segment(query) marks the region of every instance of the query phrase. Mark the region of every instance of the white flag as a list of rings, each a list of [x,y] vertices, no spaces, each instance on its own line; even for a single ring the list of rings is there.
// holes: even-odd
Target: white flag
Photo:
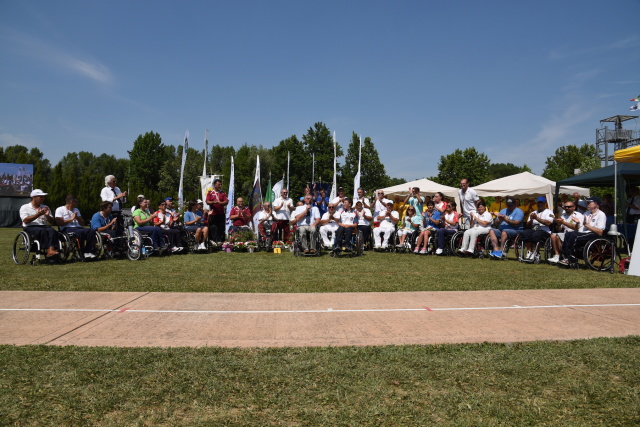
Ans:
[[[282,189],[284,185],[284,179],[283,179],[279,181],[272,187],[272,189],[274,196],[274,200],[279,197],[280,197]]]
[[[184,203],[183,196],[183,183],[184,171],[186,160],[188,145],[189,131],[187,130],[185,134],[184,141],[181,167],[180,180],[178,194],[178,204],[177,208],[182,211]]]
[[[208,149],[208,130],[209,129],[205,130],[205,140],[204,159],[204,163],[203,168],[202,177],[205,177],[207,174],[206,165],[207,167]]]
[[[334,170],[333,181],[331,190],[330,195],[330,200],[333,200],[337,195],[337,175],[336,154],[336,142],[337,144],[336,138],[336,134],[335,130],[333,135],[334,147]]]
[[[359,153],[358,170],[356,175],[354,178],[354,191],[353,195],[354,201],[358,196],[357,189],[360,188],[361,168],[361,158],[362,142],[362,138],[360,135]]]
[[[231,223],[229,219],[230,213],[234,205],[234,159],[232,155],[231,160],[231,168],[229,185],[229,189],[227,195],[229,202],[227,205],[226,214],[226,232],[228,235],[228,230]]]

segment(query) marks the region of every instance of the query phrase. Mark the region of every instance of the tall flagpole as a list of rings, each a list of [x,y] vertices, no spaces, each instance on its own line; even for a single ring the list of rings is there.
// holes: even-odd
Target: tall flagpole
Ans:
[[[290,160],[290,153],[288,150],[287,167],[287,191],[289,191],[289,178]]]
[[[188,145],[189,131],[187,130],[185,134],[184,141],[180,177],[179,187],[178,194],[178,210],[183,210],[183,183],[184,171],[186,160]]]
[[[205,132],[205,137],[204,144],[205,142],[204,155],[204,160],[202,176],[207,176],[207,170],[208,150],[208,129],[206,129]]]
[[[336,157],[337,151],[336,146],[337,142],[336,137],[336,132],[334,131],[333,139],[334,141],[334,170],[333,181],[331,190],[330,195],[330,199],[332,200],[336,197],[337,193],[337,178],[336,176],[337,172]]]
[[[315,153],[312,153],[312,178],[311,182],[313,186],[314,181],[314,177],[315,161]]]

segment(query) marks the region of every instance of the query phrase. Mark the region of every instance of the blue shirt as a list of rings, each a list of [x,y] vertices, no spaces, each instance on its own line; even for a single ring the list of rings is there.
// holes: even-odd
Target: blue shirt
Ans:
[[[426,213],[425,211],[424,216],[426,222],[425,224],[425,228],[428,227],[439,228],[439,224],[437,224],[430,219],[427,212]],[[440,220],[440,212],[434,209],[432,215],[433,220]]]
[[[500,211],[500,215],[505,215],[505,217],[511,221],[520,221],[519,225],[515,226],[511,225],[504,221],[502,221],[499,227],[500,230],[505,230],[509,229],[514,230],[519,230],[523,229],[524,212],[519,208],[515,207],[513,210],[509,210],[506,208]]]
[[[99,211],[92,216],[91,223],[91,228],[96,230],[105,226],[110,222],[114,219],[110,213],[107,218],[106,220],[100,213]]]
[[[323,200],[322,196],[318,196],[318,197],[315,202],[315,206],[318,208],[321,218],[328,210],[328,205],[330,202],[330,198],[325,196],[324,201]]]

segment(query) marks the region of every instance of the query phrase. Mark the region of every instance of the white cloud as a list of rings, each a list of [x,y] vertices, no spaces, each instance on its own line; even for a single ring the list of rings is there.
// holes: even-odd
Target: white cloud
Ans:
[[[67,70],[102,84],[109,84],[113,82],[113,75],[109,69],[98,61],[91,59],[83,59],[62,50],[53,45],[37,39],[14,32],[3,31],[0,38],[3,39],[15,48],[22,55],[45,63],[60,69]]]

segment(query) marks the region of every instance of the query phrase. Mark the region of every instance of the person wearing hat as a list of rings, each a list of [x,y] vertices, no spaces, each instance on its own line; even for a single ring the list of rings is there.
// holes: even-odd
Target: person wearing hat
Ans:
[[[563,259],[558,262],[558,265],[568,266],[571,263],[576,262],[575,258],[572,254],[574,247],[578,244],[582,245],[600,236],[602,236],[606,227],[606,215],[599,208],[603,201],[597,195],[584,200],[588,203],[587,208],[589,212],[584,218],[583,228],[580,232],[566,233],[562,248],[562,253]]]
[[[374,238],[374,249],[386,249],[388,246],[390,237],[395,228],[395,227],[399,220],[399,216],[398,212],[393,210],[393,203],[391,200],[387,200],[385,210],[379,213],[379,214],[375,219],[381,224],[373,230]]]
[[[46,258],[50,258],[59,255],[59,240],[57,231],[47,224],[55,225],[55,220],[51,213],[49,207],[43,204],[45,198],[48,194],[39,189],[35,189],[30,194],[31,202],[21,206],[19,213],[22,223],[23,229],[33,238],[39,242],[41,248],[47,248]]]
[[[506,199],[506,208],[500,210],[493,223],[498,225],[498,229],[491,229],[489,232],[489,237],[494,249],[490,254],[491,258],[496,259],[501,259],[503,255],[502,249],[505,243],[509,238],[513,239],[521,232],[523,227],[524,213],[520,208],[516,207],[515,199],[509,195]],[[498,245],[498,235],[500,240]]]
[[[176,210],[175,211],[174,203],[173,205],[174,199],[171,197],[167,197],[164,199],[165,205],[165,210],[168,215],[170,215],[171,219],[171,223],[170,227],[173,228],[180,228],[178,224],[180,217]]]
[[[532,244],[544,243],[550,235],[553,222],[555,217],[552,211],[546,207],[546,197],[542,196],[537,198],[537,209],[529,215],[527,225],[528,229],[524,230],[521,235],[521,238],[527,250],[526,256],[523,259],[530,261],[534,261],[535,252]]]

